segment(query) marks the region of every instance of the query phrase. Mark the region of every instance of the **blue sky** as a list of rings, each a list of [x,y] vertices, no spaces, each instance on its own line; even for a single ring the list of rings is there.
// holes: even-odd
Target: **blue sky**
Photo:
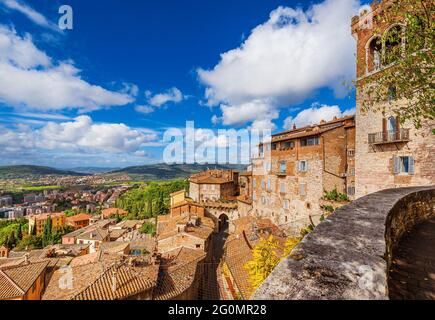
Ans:
[[[114,167],[161,162],[164,145],[161,140],[163,132],[170,127],[184,128],[186,121],[195,121],[195,127],[216,130],[220,128],[269,128],[275,132],[288,128],[294,124],[303,125],[350,113],[355,106],[355,93],[344,88],[343,82],[350,83],[354,75],[354,41],[350,35],[350,17],[358,12],[360,4],[357,0],[295,1],[234,0],[204,1],[195,0],[169,1],[106,0],[102,1],[0,0],[0,145],[1,151],[0,165],[17,164],[38,164],[65,168],[79,166],[97,166]],[[73,30],[58,30],[59,8],[64,3],[73,8]]]

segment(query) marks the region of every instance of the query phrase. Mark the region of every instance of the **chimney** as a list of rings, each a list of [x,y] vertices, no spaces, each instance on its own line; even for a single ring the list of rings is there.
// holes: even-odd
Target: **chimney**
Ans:
[[[24,264],[27,265],[29,264],[29,255],[27,252],[24,256]]]
[[[114,270],[112,270],[112,292],[116,292],[117,286],[117,268],[115,265]]]
[[[296,124],[294,122],[293,126],[293,130],[296,130],[297,128]]]

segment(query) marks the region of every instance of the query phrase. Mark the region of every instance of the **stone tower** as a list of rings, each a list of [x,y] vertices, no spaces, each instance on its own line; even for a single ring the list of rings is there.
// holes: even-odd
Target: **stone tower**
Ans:
[[[410,186],[431,185],[435,184],[435,136],[431,133],[434,123],[426,123],[421,129],[416,130],[411,122],[402,124],[391,111],[393,105],[407,104],[406,100],[395,100],[394,97],[380,106],[384,112],[363,111],[363,91],[367,78],[377,76],[386,68],[390,67],[393,62],[388,60],[389,50],[396,46],[405,46],[405,40],[393,42],[386,40],[389,32],[396,32],[406,27],[401,23],[403,19],[397,18],[397,23],[389,24],[375,17],[383,14],[391,5],[391,0],[385,0],[380,3],[374,3],[362,10],[359,16],[352,17],[352,32],[357,44],[357,78],[356,85],[357,93],[355,169],[356,173],[355,190],[357,198],[382,189]]]

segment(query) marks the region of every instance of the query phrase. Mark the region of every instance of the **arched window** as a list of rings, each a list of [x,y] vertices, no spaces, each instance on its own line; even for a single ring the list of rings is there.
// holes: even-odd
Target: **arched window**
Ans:
[[[376,71],[380,69],[382,64],[382,42],[380,37],[374,37],[370,42],[368,49],[368,70],[369,72]]]
[[[384,55],[383,64],[388,65],[396,61],[400,57],[402,56],[403,52],[403,27],[399,25],[395,25],[386,32],[384,38]]]

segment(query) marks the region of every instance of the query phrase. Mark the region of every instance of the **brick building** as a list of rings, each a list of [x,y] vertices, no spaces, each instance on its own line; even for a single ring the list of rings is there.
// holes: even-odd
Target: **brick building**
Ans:
[[[252,194],[253,207],[252,212],[255,216],[270,218],[277,225],[288,227],[290,231],[299,232],[300,228],[305,226],[312,220],[318,219],[322,213],[320,206],[320,200],[326,191],[330,191],[336,188],[339,192],[348,194],[351,199],[354,193],[355,172],[354,167],[355,141],[355,123],[353,115],[338,119],[336,118],[329,122],[323,121],[319,124],[291,130],[273,135],[270,143],[260,145],[260,156],[253,159]],[[263,156],[270,152],[270,156]]]
[[[386,98],[385,103],[376,106],[376,110],[384,110],[384,112],[370,112],[363,110],[363,102],[366,98],[364,93],[365,85],[370,78],[379,76],[383,69],[391,67],[394,63],[389,57],[389,52],[398,46],[406,49],[406,43],[404,39],[393,43],[388,36],[391,32],[399,35],[404,27],[401,17],[397,17],[397,23],[390,25],[383,19],[375,19],[391,6],[391,1],[383,1],[379,4],[373,3],[370,10],[363,11],[360,15],[352,18],[352,33],[357,43],[357,74],[356,151],[356,183],[356,196],[360,197],[382,189],[408,186],[431,185],[435,183],[435,171],[433,155],[435,154],[435,137],[430,131],[435,125],[434,121],[424,123],[422,129],[416,130],[412,123],[406,122],[403,125],[392,111],[395,106],[406,105],[406,100],[396,100],[393,93]]]
[[[49,217],[51,218],[52,224],[52,229],[54,229],[59,228],[64,226],[66,221],[66,218],[64,213],[54,213],[50,214],[43,214],[30,216],[28,217],[29,223],[29,235],[32,231],[34,227],[36,235],[40,235],[43,233],[43,229],[45,224]]]
[[[189,180],[190,184],[189,195],[195,202],[202,202],[234,199],[237,195],[238,189],[238,172],[233,170],[226,170],[215,169],[211,170],[208,170],[191,176]]]
[[[211,235],[214,231],[215,225],[212,219],[205,216],[205,211],[203,206],[195,202],[191,199],[184,197],[184,193],[173,193],[171,196],[171,206],[170,215],[157,216],[157,230],[158,252],[163,253],[182,247],[198,250],[202,252],[208,252],[211,242]]]
[[[82,213],[71,217],[67,217],[66,220],[66,224],[74,228],[74,230],[76,230],[89,226],[90,222],[91,215],[85,214]]]

